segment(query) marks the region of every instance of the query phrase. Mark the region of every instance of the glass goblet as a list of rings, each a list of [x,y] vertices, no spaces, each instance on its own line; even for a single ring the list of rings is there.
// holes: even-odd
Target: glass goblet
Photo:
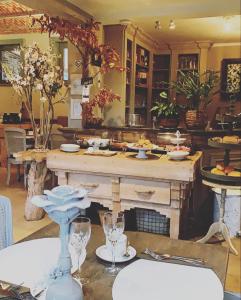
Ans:
[[[90,238],[91,234],[91,222],[89,218],[83,217],[78,217],[72,221],[70,229],[70,239],[69,243],[74,249],[78,257],[78,272],[75,276],[75,278],[79,280],[83,284],[81,285],[86,284],[88,283],[88,279],[80,277],[79,260],[80,257],[82,252],[86,250],[86,247]]]
[[[115,253],[116,245],[124,231],[125,223],[124,217],[124,213],[120,212],[107,212],[104,214],[103,221],[103,227],[106,237],[110,242],[112,246],[112,263],[111,267],[106,268],[107,273],[108,273],[114,276],[118,273],[120,269],[115,265]]]

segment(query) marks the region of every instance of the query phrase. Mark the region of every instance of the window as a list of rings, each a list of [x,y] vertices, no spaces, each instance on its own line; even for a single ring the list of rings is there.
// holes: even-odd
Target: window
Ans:
[[[69,59],[68,52],[68,43],[63,41],[64,42],[60,41],[62,42],[58,42],[58,51],[60,55],[60,60],[59,64],[63,71],[63,79],[64,81],[68,81],[69,80],[69,76],[68,63],[69,65],[68,57]]]
[[[21,57],[19,51],[20,45],[18,44],[11,44],[9,45],[0,45],[0,84],[5,85],[10,83],[7,80],[6,75],[3,69],[3,65],[7,65],[6,66],[9,70],[9,71],[15,75],[19,75],[21,71],[21,66],[20,68],[21,61]]]

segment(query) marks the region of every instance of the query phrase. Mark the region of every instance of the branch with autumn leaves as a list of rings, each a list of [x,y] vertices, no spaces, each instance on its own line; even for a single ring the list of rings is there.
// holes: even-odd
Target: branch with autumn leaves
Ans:
[[[84,79],[91,76],[94,81],[98,74],[105,74],[113,71],[117,71],[121,72],[126,71],[126,68],[122,67],[120,63],[120,56],[110,45],[98,44],[98,40],[97,33],[100,29],[100,23],[93,20],[92,19],[82,24],[76,24],[64,19],[57,17],[51,17],[47,15],[44,15],[39,18],[33,18],[33,24],[39,24],[42,32],[47,32],[50,34],[58,34],[60,39],[62,40],[66,38],[76,47],[80,55],[80,64],[82,67],[82,75]],[[95,120],[93,111],[95,107],[99,107],[103,111],[104,106],[116,100],[120,101],[121,97],[110,90],[106,88],[102,88],[88,103],[82,103],[84,118],[86,120]],[[94,73],[90,75],[90,68],[93,58],[97,58],[100,63],[98,70]]]
[[[81,64],[82,68],[83,78],[90,76],[89,67],[94,57],[97,57],[101,62],[99,70],[95,73],[91,75],[94,79],[99,73],[105,74],[113,70],[119,71],[121,72],[126,70],[122,67],[120,63],[120,57],[116,50],[108,45],[98,44],[98,40],[97,33],[100,29],[100,23],[93,20],[92,19],[82,24],[76,24],[64,19],[57,17],[51,17],[47,15],[44,15],[39,18],[33,18],[33,25],[39,24],[42,32],[48,32],[49,35],[54,34],[58,34],[60,39],[62,40],[66,38],[76,47],[80,55],[81,59]]]

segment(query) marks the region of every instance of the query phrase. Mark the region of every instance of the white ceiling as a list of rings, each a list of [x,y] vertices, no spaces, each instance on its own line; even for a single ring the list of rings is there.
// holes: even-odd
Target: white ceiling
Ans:
[[[141,28],[159,42],[180,42],[198,40],[210,40],[214,42],[240,42],[240,0],[147,0],[67,0],[93,16],[97,20],[102,22],[102,24],[118,24],[121,19],[130,19],[132,23]],[[176,29],[171,32],[168,28],[169,20],[173,18],[176,24]],[[162,26],[162,30],[158,31],[154,29],[156,20],[160,20]],[[225,29],[225,21],[230,23],[229,30]],[[223,16],[233,16],[226,20]]]

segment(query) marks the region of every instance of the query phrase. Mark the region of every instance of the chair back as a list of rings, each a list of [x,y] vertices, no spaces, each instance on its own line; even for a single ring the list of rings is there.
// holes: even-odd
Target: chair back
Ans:
[[[24,129],[11,127],[8,127],[4,128],[4,133],[5,141],[7,152],[7,156],[10,157],[14,153],[27,150],[26,149],[26,132]]]
[[[4,196],[0,196],[0,250],[9,246],[12,245],[13,241],[12,222],[12,211],[11,204],[10,200],[6,197]]]

